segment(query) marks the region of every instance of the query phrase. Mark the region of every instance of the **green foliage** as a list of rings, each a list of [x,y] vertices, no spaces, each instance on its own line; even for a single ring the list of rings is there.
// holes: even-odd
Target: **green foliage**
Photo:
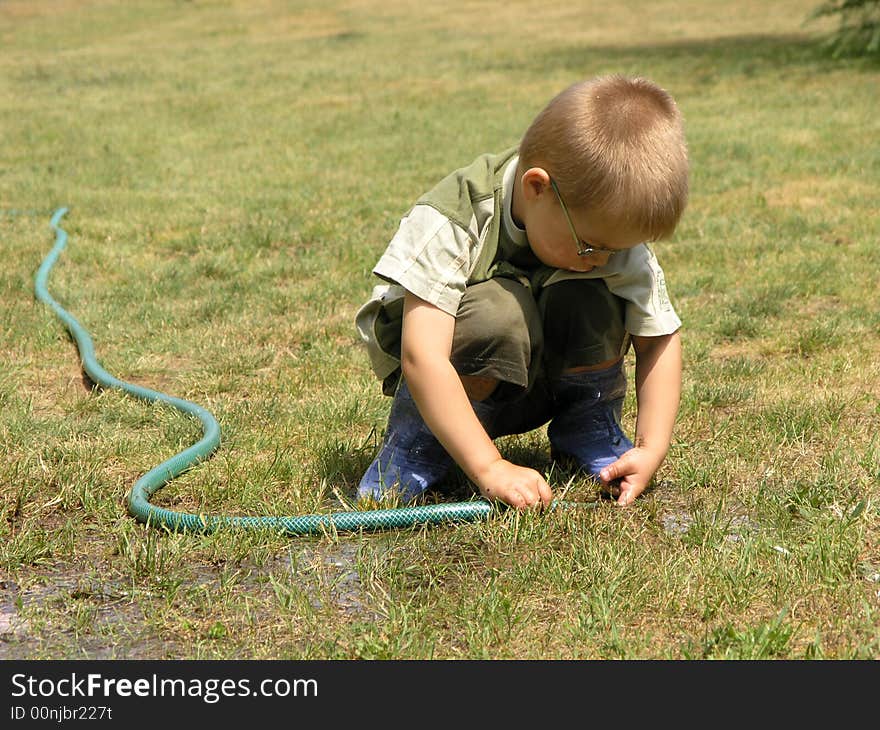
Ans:
[[[839,26],[826,42],[834,57],[839,57],[847,54],[866,55],[880,58],[880,0],[830,0],[817,7],[807,20],[825,17],[838,17]]]

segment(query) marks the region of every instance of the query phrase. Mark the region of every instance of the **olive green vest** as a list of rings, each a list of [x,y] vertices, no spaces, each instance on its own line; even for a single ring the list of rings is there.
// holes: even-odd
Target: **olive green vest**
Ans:
[[[477,259],[467,280],[468,286],[495,277],[512,277],[528,285],[531,274],[542,266],[527,244],[517,244],[506,234],[503,222],[503,180],[506,166],[517,153],[516,147],[502,153],[481,155],[468,166],[456,170],[419,198],[415,205],[427,205],[438,211],[454,225],[467,232],[472,244],[478,248]],[[392,284],[376,287],[370,300],[357,313],[356,322],[357,328],[368,349],[374,371],[384,383],[383,390],[390,395],[399,377],[399,364],[404,290]]]

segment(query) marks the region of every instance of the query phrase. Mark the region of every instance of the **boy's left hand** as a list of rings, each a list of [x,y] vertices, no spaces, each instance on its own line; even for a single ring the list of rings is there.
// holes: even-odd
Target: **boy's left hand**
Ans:
[[[609,488],[620,506],[628,506],[645,490],[664,457],[658,455],[643,447],[635,447],[625,453],[616,461],[601,470],[600,476],[605,486]],[[617,485],[612,486],[615,481]]]

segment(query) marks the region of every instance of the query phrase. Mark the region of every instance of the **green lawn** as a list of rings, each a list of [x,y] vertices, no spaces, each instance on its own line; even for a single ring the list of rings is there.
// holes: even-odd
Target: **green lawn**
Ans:
[[[880,162],[877,63],[823,55],[819,37],[830,25],[803,23],[818,0],[585,3],[490,3],[211,1],[7,0],[0,2],[0,303],[0,658],[623,658],[840,659],[880,657],[880,224],[876,215]],[[684,394],[672,449],[652,488],[632,507],[501,515],[487,522],[377,533],[298,537],[257,534],[173,535],[140,525],[127,514],[124,497],[138,476],[199,438],[199,424],[169,408],[86,387],[75,346],[51,311],[33,298],[33,275],[54,241],[48,219],[62,205],[70,242],[51,276],[51,293],[92,333],[101,365],[117,377],[196,402],[215,414],[224,437],[218,453],[156,494],[154,502],[170,509],[223,514],[294,514],[343,508],[381,438],[388,407],[355,335],[353,315],[372,287],[371,268],[415,198],[453,168],[513,144],[548,98],[577,79],[608,72],[648,75],[674,94],[685,115],[693,165],[691,202],[675,238],[655,246],[684,327]],[[501,441],[502,451],[547,473],[561,494],[592,500],[595,490],[551,465],[544,431]],[[474,490],[459,476],[449,499],[467,498]],[[630,393],[624,420],[632,429],[635,399]]]

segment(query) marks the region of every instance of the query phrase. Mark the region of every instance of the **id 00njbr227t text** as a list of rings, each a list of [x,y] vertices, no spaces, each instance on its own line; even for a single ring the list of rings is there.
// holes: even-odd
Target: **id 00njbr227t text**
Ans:
[[[58,722],[69,720],[112,720],[112,708],[105,706],[52,706],[36,705],[31,707],[12,706],[10,710],[10,716],[12,720],[46,720]]]

